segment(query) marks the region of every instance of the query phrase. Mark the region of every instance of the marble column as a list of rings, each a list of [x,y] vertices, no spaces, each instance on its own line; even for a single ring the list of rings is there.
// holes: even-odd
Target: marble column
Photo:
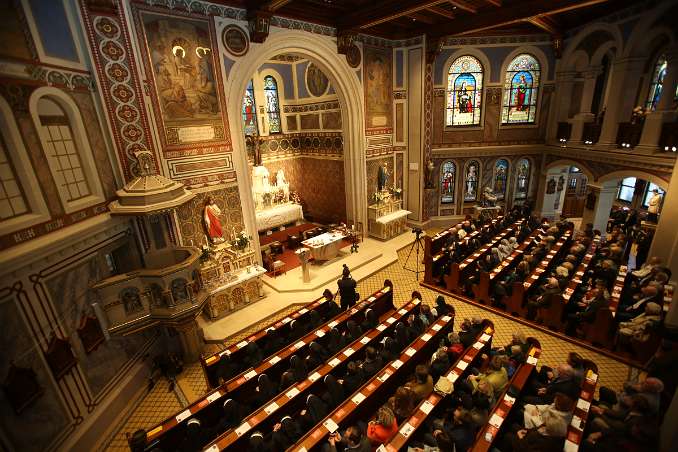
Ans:
[[[198,361],[202,352],[202,342],[199,333],[199,327],[194,318],[174,326],[175,329],[179,334],[180,341],[182,349],[184,362],[189,363]]]
[[[651,153],[662,149],[658,149],[659,141],[664,122],[672,122],[676,117],[676,113],[672,109],[676,88],[676,83],[678,79],[678,50],[674,50],[666,53],[667,63],[667,70],[664,79],[661,94],[655,111],[648,114],[645,119],[639,145],[634,149]]]
[[[592,68],[588,71],[584,72],[584,82],[579,111],[570,122],[572,125],[572,130],[570,138],[570,143],[582,143],[582,139],[584,124],[595,120],[595,115],[591,112],[591,108],[596,84],[597,77],[602,73],[602,67],[598,66]]]
[[[555,106],[555,112],[554,119],[550,125],[548,132],[547,139],[548,142],[556,142],[557,136],[556,138],[558,123],[566,121],[570,118],[568,114],[571,100],[575,73],[573,72],[560,72],[556,74],[556,84],[557,88],[556,93],[556,97],[554,102]]]
[[[616,60],[612,63],[609,93],[603,124],[598,144],[603,146],[607,146],[616,148],[616,138],[619,122],[623,122],[630,119],[630,115],[634,107],[636,93],[638,85],[638,81],[642,76],[645,64],[645,58],[625,58]]]
[[[610,216],[610,212],[617,193],[617,186],[616,181],[608,181],[601,184],[598,197],[596,201],[593,218],[593,230],[599,230],[603,233],[606,231],[608,220]]]

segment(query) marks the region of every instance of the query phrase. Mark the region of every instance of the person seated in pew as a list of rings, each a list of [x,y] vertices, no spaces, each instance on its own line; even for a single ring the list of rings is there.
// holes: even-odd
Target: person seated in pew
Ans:
[[[431,376],[435,382],[447,371],[450,366],[449,356],[447,351],[447,347],[442,346],[434,354],[431,360],[430,367]]]
[[[536,389],[536,395],[529,395],[523,398],[526,404],[538,405],[549,404],[553,403],[556,394],[560,393],[569,397],[574,400],[578,399],[580,390],[579,382],[575,379],[574,370],[569,364],[561,364],[554,370],[542,365],[538,378],[532,382],[532,387]],[[546,368],[544,372],[540,372]]]
[[[662,262],[661,258],[654,256],[647,260],[644,264],[629,274],[628,278],[635,278],[636,280],[640,280],[648,275],[657,267],[661,266]]]
[[[269,356],[277,352],[285,345],[283,340],[278,330],[273,328],[266,331],[265,338],[263,342],[263,346],[264,354]]]
[[[651,412],[647,400],[639,395],[632,395],[629,400],[629,409],[620,413],[614,413],[610,411],[599,413],[598,407],[592,406],[589,433],[583,445],[588,446],[585,450],[606,450],[601,447],[607,444],[613,444],[621,446],[621,450],[656,450],[657,439],[659,431],[659,419],[657,415]],[[632,445],[640,436],[645,441]],[[643,432],[652,434],[642,434]]]
[[[304,361],[300,356],[296,355],[292,355],[289,362],[289,366],[288,371],[292,372],[293,377],[296,382],[301,381],[306,378],[307,374],[307,370]]]
[[[324,377],[323,381],[327,390],[323,396],[323,400],[328,406],[333,408],[339,405],[343,401],[345,397],[345,393],[344,388],[332,374],[328,374]]]
[[[435,304],[435,308],[438,316],[442,316],[454,313],[454,308],[446,302],[445,297],[440,294],[436,299]]]
[[[395,328],[395,332],[394,337],[400,352],[411,342],[408,332],[407,326],[402,322],[397,322]]]
[[[369,439],[358,426],[353,425],[348,427],[342,434],[338,432],[331,434],[328,440],[328,444],[324,445],[322,449],[323,452],[336,452],[343,449],[336,447],[342,445],[344,451],[357,452],[372,452],[372,447]]]
[[[328,289],[323,290],[323,296],[325,300],[324,307],[324,318],[327,320],[336,316],[341,312],[341,308],[337,305],[334,294]]]
[[[253,399],[252,405],[256,407],[260,406],[278,394],[277,387],[265,373],[258,376],[257,385],[255,389],[255,393]]]
[[[318,342],[312,341],[309,345],[308,350],[309,348],[308,355],[305,360],[305,365],[306,369],[310,370],[314,369],[324,363],[329,356],[327,352]]]
[[[375,448],[387,441],[392,435],[398,431],[398,424],[394,413],[386,404],[378,409],[375,419],[369,422],[367,428],[367,436],[373,448]]]
[[[282,373],[279,386],[279,392],[283,391],[292,385],[296,382],[294,375],[295,374],[291,371],[289,370]]]
[[[582,322],[585,322],[590,324],[594,322],[598,310],[609,305],[609,299],[606,300],[604,288],[600,287],[596,287],[587,292],[587,297],[578,303],[579,312],[568,314],[567,319],[566,334],[570,335],[574,335],[577,329],[581,326]]]
[[[248,445],[248,451],[253,452],[275,452],[271,441],[267,441],[262,432],[257,431],[251,434]]]
[[[659,299],[660,293],[656,285],[650,284],[641,289],[639,293],[633,296],[632,300],[632,304],[619,305],[616,320],[620,322],[628,321],[644,312],[646,305],[651,302],[661,301]]]
[[[373,309],[369,308],[365,311],[365,320],[361,323],[360,327],[363,332],[366,332],[374,328],[379,324],[379,320],[376,314]]]
[[[306,401],[306,406],[300,413],[300,423],[303,431],[307,431],[309,430],[323,419],[329,412],[328,406],[321,398],[314,394],[308,394]]]
[[[220,361],[217,365],[217,378],[220,385],[228,381],[237,375],[239,368],[227,354],[225,354],[220,357]]]
[[[661,312],[662,308],[658,303],[650,302],[645,305],[645,311],[637,316],[628,321],[623,321],[619,323],[619,337],[620,345],[628,346],[632,338],[642,342],[649,340],[649,329],[661,321]]]
[[[501,239],[500,243],[498,246],[499,255],[500,259],[500,263],[508,257],[509,257],[513,249],[512,248],[509,243],[508,239],[504,238],[505,239]]]
[[[468,220],[466,220],[462,222],[462,228],[468,235],[476,230],[476,227]]]
[[[464,352],[465,348],[461,342],[459,336],[458,332],[450,332],[447,337],[447,344],[448,346],[447,351],[450,357],[451,361],[458,359]]]
[[[346,323],[346,330],[343,335],[343,340],[345,344],[349,344],[356,340],[362,336],[362,331],[355,321],[349,319]]]
[[[347,395],[348,394],[352,394],[356,390],[364,383],[366,379],[361,368],[358,363],[354,361],[350,361],[347,365],[346,373],[343,378],[339,382],[343,387]]]
[[[434,386],[433,379],[430,373],[428,366],[421,364],[416,366],[415,371],[414,378],[404,386],[409,388],[414,393],[416,402],[420,402],[423,398],[427,397],[433,390]]]
[[[491,358],[486,371],[477,375],[470,374],[466,380],[471,384],[474,394],[478,389],[479,382],[486,381],[491,385],[494,392],[494,396],[498,396],[503,391],[508,383],[508,369],[507,371],[508,358],[504,355],[496,355]]]
[[[537,428],[521,429],[514,433],[510,432],[504,435],[499,446],[501,452],[559,452],[563,451],[568,425],[563,420],[556,417],[551,417],[543,425]]]
[[[263,354],[257,344],[253,342],[249,342],[245,347],[243,355],[243,363],[245,369],[252,367],[256,367],[263,359]]]
[[[556,298],[560,296],[561,292],[558,280],[555,277],[547,278],[546,284],[542,286],[538,289],[541,293],[535,297],[531,298],[527,303],[528,313],[527,315],[528,319],[535,319],[539,309],[548,309]]]
[[[529,429],[533,428],[537,428],[546,423],[547,420],[552,417],[559,418],[569,425],[571,421],[575,404],[573,399],[561,393],[556,393],[552,404],[535,405],[529,404],[525,405],[523,410],[524,424],[525,428]]]
[[[569,271],[564,265],[560,265],[555,268],[555,276],[558,281],[558,286],[560,291],[562,292],[570,282],[569,275]]]
[[[574,378],[578,385],[580,385],[584,377],[586,370],[586,362],[584,358],[579,354],[575,352],[568,353],[567,363],[573,368]]]
[[[637,395],[647,400],[648,406],[648,413],[651,415],[658,415],[660,411],[662,393],[664,390],[664,383],[659,379],[655,377],[648,377],[640,382],[634,382],[628,381],[624,383],[622,394],[617,394],[612,390],[604,386],[599,389],[600,399],[597,406],[591,412],[596,415],[608,414],[613,417],[618,418],[623,417],[630,411],[632,404],[632,396]]]
[[[474,441],[477,428],[473,422],[473,418],[470,411],[464,408],[460,405],[455,408],[452,417],[451,422],[443,424],[444,429],[454,444],[455,450],[460,451],[466,451],[470,449]],[[435,420],[434,421],[433,425],[436,425]]]
[[[463,346],[466,348],[470,347],[475,341],[478,334],[482,328],[482,321],[479,317],[475,316],[471,319],[465,318],[462,322],[460,326],[459,339]]]
[[[454,451],[454,444],[445,431],[436,428],[431,434],[426,434],[425,440],[418,442],[413,440],[412,446],[408,447],[408,452],[437,452]]]
[[[499,252],[499,248],[493,247],[488,255],[487,254],[480,264],[482,271],[489,273],[498,265],[501,263],[502,259]]]
[[[609,259],[604,259],[600,264],[594,268],[594,278],[603,280],[607,288],[610,289],[613,287],[618,273],[618,269],[613,260]]]
[[[430,306],[422,303],[420,306],[420,311],[419,318],[423,323],[425,328],[428,328],[430,324],[434,322],[437,316],[437,311],[435,316]]]
[[[414,340],[417,337],[424,333],[426,327],[420,316],[413,314],[409,314],[407,321],[407,325],[408,333],[410,337],[410,341]]]
[[[384,364],[397,359],[400,355],[401,350],[397,342],[394,338],[390,337],[386,337],[383,342],[383,346],[380,355]]]
[[[288,324],[290,325],[288,334],[287,335],[287,343],[290,343],[298,339],[303,336],[305,332],[301,321],[294,319]]]
[[[284,416],[280,421],[274,425],[272,434],[271,435],[271,441],[275,450],[285,450],[297,442],[303,434],[303,432],[298,423],[289,416]]]
[[[203,447],[210,438],[210,432],[202,427],[200,420],[196,418],[192,418],[187,421],[184,437],[181,441],[177,449],[182,452],[196,452],[202,450]]]
[[[388,406],[394,414],[399,425],[411,416],[417,406],[416,396],[412,390],[405,386],[399,386],[392,397],[389,398],[388,402]]]
[[[309,313],[308,317],[307,326],[307,331],[316,328],[322,324],[323,323],[320,314],[315,310],[311,310]]]
[[[343,348],[344,348],[345,344],[343,340],[342,336],[339,330],[335,327],[332,327],[328,333],[329,338],[326,347],[328,354],[331,356],[335,354]]]
[[[383,366],[383,362],[376,349],[371,346],[367,346],[365,353],[365,360],[361,363],[360,367],[365,378],[368,379],[377,373]]]

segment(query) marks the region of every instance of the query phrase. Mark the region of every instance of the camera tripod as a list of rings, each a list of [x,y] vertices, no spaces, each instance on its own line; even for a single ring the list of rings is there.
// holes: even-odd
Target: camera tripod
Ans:
[[[420,249],[421,249],[423,254],[423,249],[424,247],[422,241],[423,241],[422,236],[424,234],[422,230],[418,228],[414,228],[411,232],[417,235],[411,246],[406,259],[403,265],[403,269],[409,271],[414,272],[418,282],[418,276],[421,270],[419,269],[420,265],[420,257],[419,259]],[[416,255],[416,260],[414,268],[409,268],[408,263],[411,255],[414,250]]]

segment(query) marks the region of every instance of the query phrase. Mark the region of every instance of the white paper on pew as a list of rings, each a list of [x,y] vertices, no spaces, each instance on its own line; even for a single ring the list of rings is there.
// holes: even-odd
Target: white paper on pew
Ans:
[[[378,378],[382,383],[386,381],[390,376],[391,375],[389,372],[385,372],[379,376],[378,377]]]
[[[591,403],[587,401],[580,398],[577,403],[577,408],[579,408],[586,412],[588,412],[590,408]]]
[[[504,400],[507,404],[512,406],[515,402],[515,398],[510,396],[507,394],[505,394],[504,399]]]
[[[416,350],[410,347],[405,352],[405,354],[411,357],[412,356],[416,353]]]
[[[300,392],[297,387],[294,387],[287,391],[286,396],[290,399],[294,398]]]
[[[446,315],[442,317],[442,320],[445,322],[449,322],[451,320],[451,316],[447,315]]]
[[[377,299],[373,296],[371,297],[369,297],[367,301],[370,302],[372,302],[376,300]]]
[[[326,333],[322,330],[317,330],[315,333],[318,338],[323,337],[325,334]]]
[[[566,452],[576,452],[579,450],[579,446],[573,442],[569,440],[566,440],[564,446],[563,451]]]
[[[354,352],[355,351],[351,348],[347,348],[349,349],[344,350],[343,354],[348,357],[350,357]]]
[[[360,392],[359,392],[350,400],[357,405],[358,405],[363,401],[364,401],[366,397]]]
[[[492,442],[493,438],[492,433],[490,432],[486,432],[485,436],[485,440],[490,443]]]
[[[376,449],[376,452],[387,452],[387,451],[386,447],[382,444]]]
[[[428,415],[432,410],[434,407],[434,405],[430,402],[427,399],[425,402],[421,404],[420,409],[423,412]]]
[[[432,329],[435,331],[440,331],[440,330],[442,327],[442,325],[438,324],[436,324],[432,326]]]
[[[500,428],[504,420],[504,418],[495,413],[494,413],[489,420],[489,423],[495,427]]]
[[[370,342],[370,338],[367,336],[363,336],[360,341],[362,344],[366,344]]]
[[[480,337],[480,340],[485,342],[488,341],[491,337],[491,336],[485,333]]]
[[[281,358],[276,355],[277,356],[275,356],[269,360],[269,363],[272,365],[274,365],[280,361],[281,361]]]
[[[382,324],[381,324],[376,327],[376,329],[379,331],[384,331],[387,327],[386,325]]]
[[[254,378],[257,374],[256,370],[253,369],[245,374],[244,377],[247,380]]]
[[[330,329],[333,328],[338,325],[338,322],[337,321],[333,321],[329,323],[328,326]]]
[[[478,350],[482,349],[482,348],[484,345],[484,343],[478,341],[473,344],[473,348],[477,349]]]
[[[405,309],[401,309],[397,312],[401,315],[405,315],[407,312],[407,310]]]
[[[339,427],[331,418],[328,418],[323,424],[331,434],[337,431]]]
[[[427,341],[431,339],[433,337],[428,333],[424,334],[421,338],[423,339],[421,340]]]
[[[202,452],[219,452],[219,448],[217,444],[213,444],[212,446],[207,449],[206,449]]]
[[[415,430],[413,426],[408,422],[407,422],[400,428],[400,432],[403,437],[408,438],[414,431]]]
[[[219,353],[219,355],[220,357],[225,355],[229,356],[231,354],[229,350],[225,350]]]
[[[305,346],[307,344],[304,341],[300,341],[296,343],[295,346],[296,349],[299,349]]]
[[[448,374],[448,378],[453,384],[459,378],[459,374],[458,374],[454,372],[450,372],[449,376]]]
[[[393,361],[391,365],[396,369],[400,368],[403,364],[403,363],[400,359]]]
[[[207,396],[206,401],[207,399],[208,403],[211,403],[218,399],[221,395],[220,391],[217,391]]]
[[[177,415],[176,418],[177,423],[179,423],[188,418],[189,416],[190,418],[191,413],[190,409],[187,409]]]
[[[307,308],[303,308],[297,312],[301,315],[302,315],[309,311],[308,310]]]
[[[311,382],[314,382],[318,380],[321,376],[318,372],[315,372],[308,377]]]
[[[341,363],[341,360],[337,358],[333,358],[328,364],[332,367],[336,367],[337,365]]]
[[[575,428],[581,431],[582,430],[581,425],[582,419],[577,416],[573,416],[572,420],[571,421],[571,425]]]
[[[273,412],[279,408],[279,406],[276,402],[272,402],[272,403],[265,407],[264,410],[265,411],[267,415],[269,415]]]
[[[526,360],[526,363],[531,365],[536,366],[538,361],[538,359],[533,356],[528,356]]]
[[[240,342],[235,346],[238,348],[242,348],[246,346],[248,342],[246,341],[242,341]]]
[[[281,323],[285,324],[290,322],[292,319],[289,317],[287,317],[282,320],[281,319]]]
[[[463,361],[459,361],[456,367],[461,370],[465,370],[467,367],[468,366],[468,362],[461,360]]]
[[[390,324],[394,323],[396,319],[394,317],[390,317],[385,321],[389,324]]]
[[[251,427],[250,427],[249,423],[245,422],[246,423],[241,424],[235,431],[238,437],[242,436],[244,434],[248,431],[249,431]]]

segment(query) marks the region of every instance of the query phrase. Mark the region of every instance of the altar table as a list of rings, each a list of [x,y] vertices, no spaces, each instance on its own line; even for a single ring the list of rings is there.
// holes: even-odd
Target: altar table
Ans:
[[[264,231],[293,222],[297,222],[303,220],[303,211],[301,205],[293,203],[278,205],[256,212],[256,225],[258,231]]]
[[[301,242],[302,244],[311,250],[311,254],[315,260],[320,261],[328,260],[334,258],[338,253],[341,247],[341,241],[345,236],[339,232],[328,232]]]

